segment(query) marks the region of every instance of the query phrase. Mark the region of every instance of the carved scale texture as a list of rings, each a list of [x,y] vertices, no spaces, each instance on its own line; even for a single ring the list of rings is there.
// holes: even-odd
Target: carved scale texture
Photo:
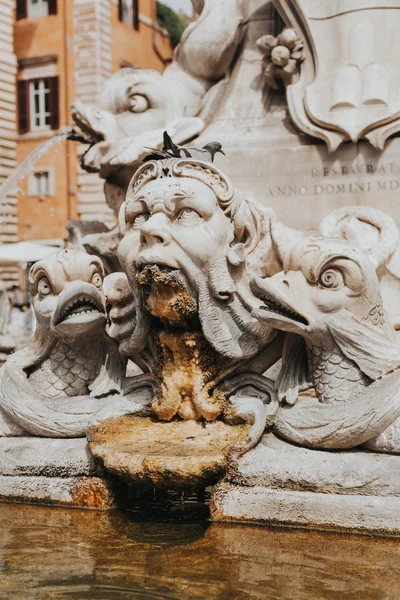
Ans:
[[[101,344],[97,343],[88,344],[83,347],[61,342],[60,341],[52,351],[51,355],[33,370],[29,377],[29,382],[34,390],[46,396],[55,398],[57,397],[87,395],[89,391],[89,385],[96,379],[100,372],[102,364]]]
[[[326,349],[319,346],[314,346],[308,349],[308,355],[310,370],[314,387],[318,398],[321,403],[336,403],[348,401],[350,395],[356,392],[358,387],[365,387],[370,383],[367,378],[354,363],[345,357],[335,344],[332,348]]]

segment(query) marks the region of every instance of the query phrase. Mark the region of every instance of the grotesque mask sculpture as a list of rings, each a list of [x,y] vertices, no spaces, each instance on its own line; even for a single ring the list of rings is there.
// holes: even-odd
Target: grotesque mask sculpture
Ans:
[[[216,166],[204,161],[187,158],[151,161],[144,164],[133,177],[120,213],[120,226],[123,237],[118,250],[119,260],[127,276],[131,293],[124,306],[114,306],[111,312],[110,335],[118,340],[121,353],[131,357],[140,355],[160,381],[161,393],[153,402],[153,411],[158,418],[169,421],[176,415],[184,419],[205,419],[211,422],[228,410],[235,412],[229,403],[229,410],[220,384],[240,369],[260,374],[269,364],[269,359],[264,351],[274,336],[270,328],[250,315],[258,304],[250,289],[245,260],[258,243],[260,232],[260,213],[251,202],[234,190],[228,178]],[[254,356],[262,356],[256,366],[251,365]]]

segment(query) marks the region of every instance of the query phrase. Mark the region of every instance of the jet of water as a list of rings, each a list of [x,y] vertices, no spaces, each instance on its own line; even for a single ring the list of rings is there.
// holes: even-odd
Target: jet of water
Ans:
[[[5,181],[0,188],[0,198],[1,204],[6,204],[8,195],[15,194],[18,190],[18,182],[24,178],[34,167],[37,161],[50,151],[50,149],[65,140],[66,140],[70,132],[68,130],[61,134],[47,140],[34,149],[25,159],[13,172]]]

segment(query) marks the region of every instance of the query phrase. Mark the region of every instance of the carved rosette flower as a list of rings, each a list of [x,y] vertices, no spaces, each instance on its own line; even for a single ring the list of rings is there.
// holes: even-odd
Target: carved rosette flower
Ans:
[[[263,69],[266,82],[272,89],[278,89],[278,83],[281,79],[286,86],[292,84],[298,78],[300,66],[304,59],[303,51],[304,45],[302,40],[294,29],[286,28],[276,37],[269,35],[265,35],[258,39],[257,44],[260,51],[264,56],[263,61]]]

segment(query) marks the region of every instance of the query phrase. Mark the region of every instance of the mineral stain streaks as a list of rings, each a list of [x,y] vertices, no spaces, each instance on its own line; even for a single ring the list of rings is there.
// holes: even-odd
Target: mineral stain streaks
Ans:
[[[217,355],[200,332],[176,332],[160,331],[158,335],[161,347],[162,356],[161,383],[162,396],[156,399],[152,407],[154,412],[159,419],[169,421],[177,414],[184,420],[193,419],[199,421],[202,417],[208,421],[214,421],[221,413],[223,409],[224,398],[222,394],[214,393],[210,395],[208,389],[216,375]]]
[[[172,269],[155,265],[146,265],[142,271],[136,275],[136,281],[143,287],[146,297],[146,309],[154,316],[164,320],[181,322],[195,316],[197,312],[197,306],[195,301],[190,294],[188,290],[182,274],[178,269]]]
[[[71,504],[76,507],[101,510],[105,510],[114,507],[114,495],[111,484],[104,479],[92,477],[93,478],[83,478],[79,479],[74,487],[71,491]]]
[[[197,303],[190,293],[184,277],[180,270],[158,265],[146,265],[136,276],[137,281],[142,288],[145,298],[146,309],[155,317],[159,319],[159,327],[155,327],[152,332],[153,342],[158,351],[159,359],[158,375],[162,392],[160,397],[156,398],[152,406],[153,412],[160,420],[169,421],[177,415],[185,420],[199,420],[203,418],[208,421],[214,421],[223,411],[224,397],[216,392],[209,393],[213,381],[218,375],[218,355],[206,340],[200,330],[197,318]]]

